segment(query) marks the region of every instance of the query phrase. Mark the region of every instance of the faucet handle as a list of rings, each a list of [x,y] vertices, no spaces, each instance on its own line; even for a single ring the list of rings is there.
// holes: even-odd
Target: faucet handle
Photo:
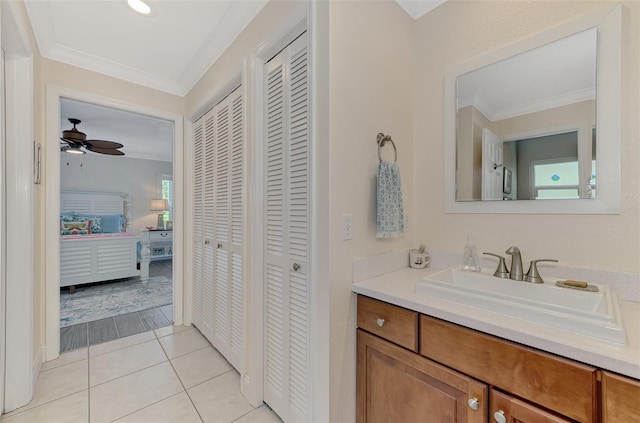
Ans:
[[[540,275],[537,268],[537,262],[558,262],[558,260],[552,259],[539,259],[537,260],[532,260],[528,271],[526,274],[525,279],[527,282],[538,283],[543,283],[544,281]]]
[[[483,252],[483,254],[493,256],[499,258],[499,263],[498,267],[494,273],[493,275],[496,277],[503,278],[509,278],[509,272],[506,265],[505,261],[505,257],[495,254],[487,252]]]

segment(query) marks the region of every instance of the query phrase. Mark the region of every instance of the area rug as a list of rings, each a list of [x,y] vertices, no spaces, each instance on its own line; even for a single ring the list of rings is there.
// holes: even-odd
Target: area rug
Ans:
[[[172,281],[163,276],[150,277],[146,283],[142,283],[138,277],[115,282],[77,288],[75,293],[61,292],[60,297],[60,326],[64,327],[152,308],[172,303]]]

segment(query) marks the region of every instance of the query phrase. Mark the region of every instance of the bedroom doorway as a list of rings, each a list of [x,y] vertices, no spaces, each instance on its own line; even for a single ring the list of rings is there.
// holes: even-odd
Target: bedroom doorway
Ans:
[[[181,272],[182,266],[181,225],[182,197],[174,194],[173,183],[182,181],[182,116],[149,109],[54,86],[48,86],[47,121],[48,140],[72,139],[77,136],[72,127],[85,134],[81,146],[62,140],[46,149],[47,178],[57,195],[47,197],[46,239],[47,257],[56,257],[55,269],[47,263],[47,309],[46,316],[47,360],[57,357],[58,353],[139,333],[176,323],[182,324],[182,287]],[[147,262],[141,257],[142,241],[148,235],[152,261]],[[148,281],[145,276],[143,261],[148,265]],[[76,154],[72,150],[80,150],[86,154]],[[158,200],[163,206],[161,211],[157,207]],[[50,254],[50,246],[58,250]]]
[[[173,122],[149,116],[62,97],[60,101],[60,125],[63,129],[60,160],[60,351],[63,352],[124,337],[170,325],[173,321],[173,240]],[[142,236],[142,230],[148,230],[150,263],[142,259],[142,244],[146,244],[146,234]],[[83,133],[84,144],[78,146],[78,130]]]

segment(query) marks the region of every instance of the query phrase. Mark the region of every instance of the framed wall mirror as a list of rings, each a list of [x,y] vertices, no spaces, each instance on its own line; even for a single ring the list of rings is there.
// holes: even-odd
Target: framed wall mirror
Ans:
[[[619,5],[613,8],[597,12],[528,38],[453,68],[447,73],[445,99],[445,211],[455,213],[518,213],[619,214],[620,172],[620,117],[621,9]]]

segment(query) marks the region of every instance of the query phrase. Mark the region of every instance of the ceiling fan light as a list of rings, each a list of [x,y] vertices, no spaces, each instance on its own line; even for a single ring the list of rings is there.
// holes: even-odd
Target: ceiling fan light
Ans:
[[[74,148],[70,147],[65,150],[67,154],[83,155],[87,153],[79,148]]]
[[[136,12],[143,15],[147,15],[151,14],[151,7],[145,2],[141,0],[127,0],[127,3],[130,8]]]

